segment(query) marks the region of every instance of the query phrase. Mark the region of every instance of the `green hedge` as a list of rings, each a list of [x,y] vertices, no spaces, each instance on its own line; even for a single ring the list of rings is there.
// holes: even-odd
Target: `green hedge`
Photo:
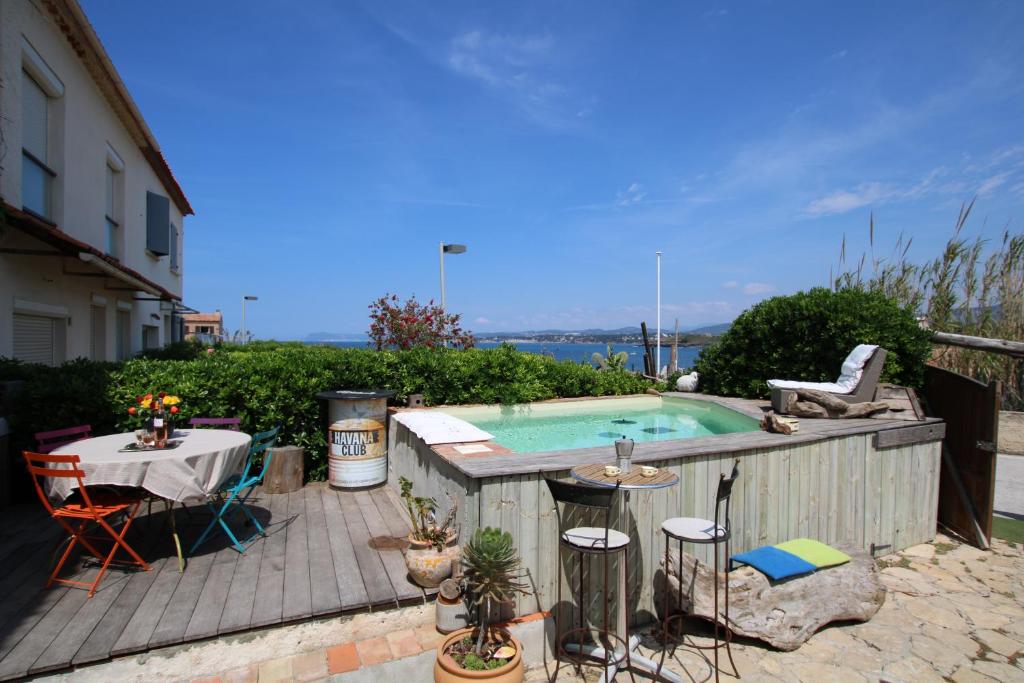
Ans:
[[[845,358],[858,343],[878,344],[889,351],[880,381],[915,387],[920,386],[924,365],[931,351],[930,332],[918,326],[913,314],[882,294],[857,290],[832,291],[823,287],[805,292],[767,299],[741,314],[717,343],[703,349],[696,364],[700,377],[701,391],[720,395],[765,399],[770,393],[765,381],[773,378],[812,381],[835,381]]]
[[[422,393],[428,405],[479,403],[520,403],[554,398],[642,393],[652,384],[632,373],[599,371],[590,366],[517,351],[512,345],[483,350],[418,349],[407,351],[381,351],[287,344],[262,343],[244,347],[226,346],[211,352],[185,353],[191,360],[134,359],[119,365],[78,360],[53,369],[0,359],[0,379],[24,379],[28,381],[11,417],[18,449],[31,446],[31,435],[37,431],[90,422],[96,434],[131,430],[136,424],[126,413],[137,395],[163,390],[181,397],[181,422],[193,416],[240,416],[244,430],[251,432],[282,426],[281,442],[306,447],[308,476],[317,480],[326,474],[325,409],[314,395],[320,391],[339,388],[385,388],[397,391],[396,401],[402,404],[410,393]]]

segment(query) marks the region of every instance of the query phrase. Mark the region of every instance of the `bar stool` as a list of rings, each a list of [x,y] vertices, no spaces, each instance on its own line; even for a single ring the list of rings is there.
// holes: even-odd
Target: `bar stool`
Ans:
[[[719,682],[718,650],[724,645],[735,677],[740,676],[732,656],[730,644],[732,635],[729,625],[729,590],[728,573],[726,573],[724,602],[724,615],[719,612],[719,547],[724,546],[725,555],[724,562],[727,572],[730,562],[730,550],[731,528],[729,513],[733,485],[738,476],[739,460],[736,460],[729,479],[721,473],[715,499],[714,520],[684,517],[670,518],[662,523],[662,530],[665,534],[665,558],[666,586],[663,603],[663,641],[665,645],[659,667],[664,664],[665,655],[670,640],[683,644],[682,621],[685,616],[682,611],[682,590],[679,591],[679,603],[675,614],[669,615],[668,571],[670,540],[676,540],[679,544],[679,552],[681,557],[683,541],[698,544],[709,544],[713,546],[714,590],[715,617],[713,621],[714,629],[714,645],[701,646],[690,643],[691,648],[702,650],[713,649],[714,655],[715,681]],[[678,621],[679,627],[678,637],[671,633],[672,624]],[[724,638],[719,638],[719,628],[724,629]],[[719,619],[724,616],[724,623]]]
[[[554,500],[559,532],[559,547],[571,550],[579,566],[579,590],[577,597],[579,613],[578,627],[564,631],[556,609],[556,668],[551,680],[556,679],[562,659],[567,660],[578,669],[582,666],[598,666],[605,669],[625,662],[628,670],[630,655],[627,639],[624,634],[616,634],[609,622],[609,606],[612,598],[609,589],[610,559],[613,554],[622,553],[621,561],[625,562],[630,536],[610,527],[610,513],[619,487],[609,488],[588,487],[549,479],[544,479]],[[599,629],[587,626],[588,595],[592,561],[595,556],[603,557],[604,577],[601,599],[603,606],[603,624]],[[562,511],[566,504],[589,510],[596,510],[603,513],[603,527],[566,527]],[[562,602],[562,564],[559,557],[557,604]],[[596,636],[597,646],[589,645],[590,635]],[[574,635],[577,642],[566,643]],[[635,681],[632,670],[629,677]]]

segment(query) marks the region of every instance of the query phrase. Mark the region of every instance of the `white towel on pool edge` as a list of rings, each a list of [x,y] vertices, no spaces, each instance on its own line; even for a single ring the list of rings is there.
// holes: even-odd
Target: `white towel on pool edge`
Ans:
[[[393,416],[394,420],[404,425],[424,441],[428,445],[485,441],[493,440],[494,436],[465,421],[448,414],[433,410],[418,410],[397,413]]]

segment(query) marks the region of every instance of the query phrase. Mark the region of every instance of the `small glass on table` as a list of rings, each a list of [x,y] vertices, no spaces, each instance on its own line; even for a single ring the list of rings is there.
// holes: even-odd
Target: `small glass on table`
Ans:
[[[153,448],[156,440],[156,436],[154,432],[150,430],[139,430],[142,432],[141,439],[141,443],[142,447],[147,448]]]

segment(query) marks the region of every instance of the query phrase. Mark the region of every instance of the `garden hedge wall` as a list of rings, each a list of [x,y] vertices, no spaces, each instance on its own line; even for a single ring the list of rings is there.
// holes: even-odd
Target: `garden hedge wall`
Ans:
[[[518,403],[555,398],[643,393],[651,383],[629,372],[599,371],[590,366],[517,351],[510,345],[487,350],[417,349],[406,351],[386,351],[291,344],[259,343],[243,347],[225,346],[208,353],[201,347],[180,346],[119,364],[75,360],[55,369],[0,359],[0,380],[27,380],[10,417],[16,449],[32,447],[31,435],[37,431],[89,423],[97,434],[131,430],[137,426],[127,411],[138,395],[163,390],[181,397],[181,422],[193,416],[240,416],[245,431],[251,432],[282,426],[281,443],[303,446],[307,454],[307,475],[321,480],[326,474],[325,407],[314,397],[320,390],[385,388],[397,391],[396,401],[403,404],[410,393],[422,393],[428,405],[479,403]]]

